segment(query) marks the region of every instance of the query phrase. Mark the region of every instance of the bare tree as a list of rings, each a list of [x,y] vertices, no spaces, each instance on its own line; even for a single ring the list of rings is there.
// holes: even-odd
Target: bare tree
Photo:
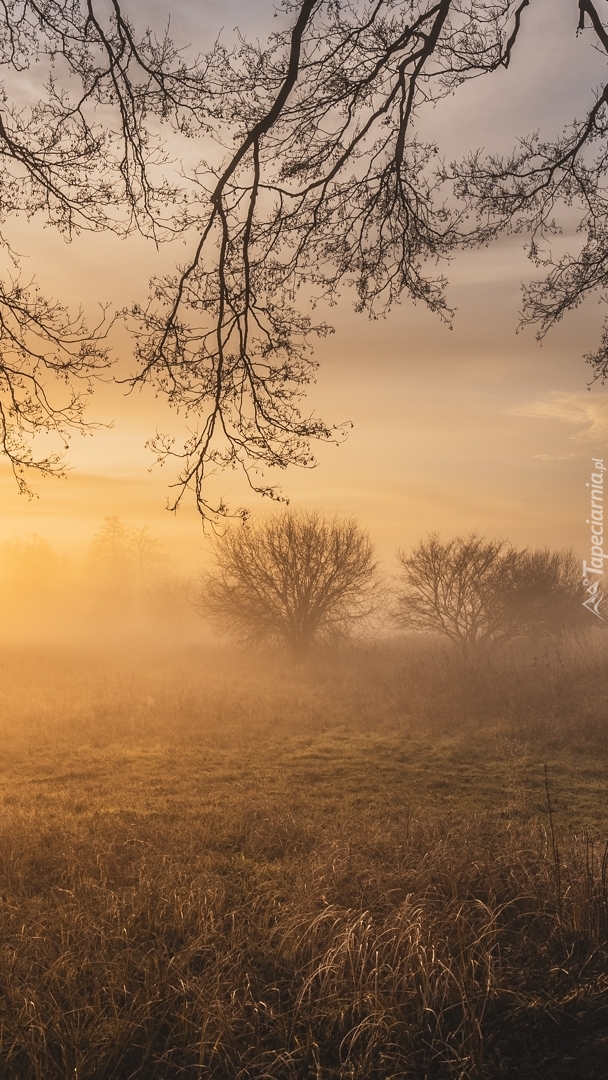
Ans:
[[[523,133],[518,149],[504,161],[474,151],[462,161],[443,166],[435,137],[424,135],[424,115],[466,82],[508,67],[525,28],[526,9],[537,0],[286,0],[283,6],[292,26],[271,36],[266,45],[241,40],[232,54],[218,48],[210,59],[211,84],[221,93],[206,102],[213,129],[231,133],[234,141],[216,163],[195,170],[200,213],[189,212],[195,236],[192,258],[157,285],[148,309],[134,311],[140,369],[135,381],[150,381],[195,421],[191,437],[182,449],[167,435],[152,441],[159,458],[176,457],[182,464],[173,507],[190,486],[205,517],[227,509],[207,502],[205,478],[216,466],[242,466],[255,490],[278,498],[277,490],[259,477],[265,466],[312,465],[311,439],[341,439],[342,432],[301,411],[302,395],[315,373],[310,351],[315,336],[330,330],[305,310],[304,297],[334,301],[344,287],[354,289],[357,309],[382,313],[404,295],[421,300],[446,321],[452,317],[436,265],[462,246],[485,243],[507,230],[531,233],[530,258],[549,269],[545,281],[532,283],[525,296],[524,320],[538,324],[541,334],[587,293],[608,283],[606,159],[608,87],[590,95],[588,114],[552,142]],[[552,263],[544,243],[560,227],[556,217],[563,206],[579,209],[581,231],[589,238],[580,255]],[[608,34],[593,0],[571,0],[574,32],[608,53]],[[608,344],[592,360],[599,376],[608,371]]]
[[[372,610],[376,576],[376,564],[370,540],[354,519],[325,519],[317,512],[286,512],[263,521],[234,526],[216,541],[216,568],[204,577],[201,609],[210,614],[221,630],[233,634],[240,642],[252,644],[266,643],[287,645],[297,663],[304,660],[313,643],[343,635],[368,616]]]
[[[311,441],[341,439],[342,431],[303,411],[302,397],[316,370],[310,350],[316,336],[331,330],[308,309],[320,298],[333,302],[344,287],[354,289],[357,309],[382,313],[404,295],[421,300],[445,320],[451,317],[442,275],[434,268],[461,246],[485,243],[506,230],[529,232],[531,257],[547,274],[527,289],[523,319],[537,324],[541,335],[584,297],[608,283],[607,188],[608,86],[591,93],[587,113],[552,141],[523,134],[516,151],[503,160],[475,151],[449,167],[441,163],[441,148],[424,131],[424,115],[466,82],[509,67],[533,0],[284,0],[283,13],[289,24],[262,44],[241,39],[232,51],[221,43],[189,64],[168,38],[134,30],[119,0],[7,0],[0,11],[0,67],[7,76],[0,112],[1,213],[39,214],[69,236],[79,229],[139,230],[158,241],[187,229],[192,254],[172,275],[153,283],[150,303],[131,311],[138,363],[131,384],[149,382],[191,421],[191,436],[182,448],[165,434],[151,441],[159,458],[176,457],[180,465],[174,507],[191,487],[204,517],[227,513],[224,502],[210,503],[205,480],[216,467],[242,467],[254,489],[279,498],[277,488],[262,475],[267,467],[314,464]],[[0,368],[4,421],[0,413],[0,443],[20,477],[29,466],[54,472],[60,460],[33,456],[27,436],[41,427],[62,432],[82,422],[80,384],[107,361],[99,335],[18,284],[0,292],[0,333],[12,359]],[[191,139],[204,134],[207,159],[168,182],[160,124]],[[580,254],[553,261],[546,250],[563,206],[576,209],[586,241]],[[572,5],[573,32],[608,54],[608,35],[595,0],[562,0]],[[34,57],[47,78],[33,107],[19,97]],[[47,384],[56,374],[77,388],[64,402],[51,402]],[[608,374],[608,332],[591,361],[598,378]]]
[[[148,525],[139,528],[129,526],[115,515],[106,518],[94,537],[89,550],[86,569],[89,577],[96,590],[102,606],[110,613],[121,614],[147,594],[151,579],[162,571],[166,556],[161,544],[151,533]]]
[[[192,135],[201,129],[199,104],[205,76],[205,62],[188,67],[166,37],[157,40],[149,31],[138,37],[117,2],[99,0],[5,0],[0,9],[0,219],[3,224],[15,214],[37,219],[58,229],[68,240],[81,231],[109,231],[125,236],[136,229],[157,241],[174,236],[178,227],[179,189],[162,177],[164,155],[155,124],[163,120]],[[104,308],[98,325],[89,331],[81,312],[71,315],[63,304],[43,296],[34,281],[22,281],[19,259],[4,231],[0,235],[0,252],[4,257],[4,278],[0,283],[0,450],[10,463],[21,491],[28,491],[28,472],[62,473],[65,444],[73,430],[85,428],[84,408],[95,378],[110,364],[105,338],[108,327]],[[41,433],[59,436],[59,451],[38,450],[35,437]]]
[[[545,630],[558,630],[582,621],[582,590],[579,564],[571,551],[519,550],[500,540],[486,540],[474,533],[465,538],[459,537],[442,543],[438,534],[432,534],[409,554],[399,553],[403,585],[397,599],[395,620],[403,628],[444,635],[464,650],[479,646],[493,647],[518,637]]]

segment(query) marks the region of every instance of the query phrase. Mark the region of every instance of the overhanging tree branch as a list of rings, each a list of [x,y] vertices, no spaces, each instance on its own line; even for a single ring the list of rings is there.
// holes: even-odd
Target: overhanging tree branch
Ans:
[[[255,491],[280,499],[271,470],[314,465],[313,441],[340,440],[344,431],[304,412],[303,397],[315,374],[312,343],[331,329],[312,315],[316,302],[334,303],[345,290],[354,294],[356,309],[376,317],[407,296],[450,321],[443,274],[437,268],[462,247],[486,242],[508,230],[530,234],[530,255],[546,276],[530,285],[525,297],[524,321],[536,323],[541,335],[594,289],[608,290],[608,89],[600,89],[584,117],[553,141],[525,135],[514,153],[503,159],[475,152],[446,170],[434,139],[424,137],[424,114],[463,84],[509,66],[526,27],[527,0],[286,0],[283,8],[291,23],[262,45],[241,39],[231,52],[218,41],[207,55],[188,62],[168,38],[136,33],[118,0],[8,0],[0,11],[0,64],[16,83],[35,53],[47,64],[48,78],[35,107],[24,108],[7,89],[0,103],[0,212],[40,214],[68,235],[80,229],[110,229],[125,235],[137,228],[156,243],[185,231],[192,240],[192,257],[173,274],[154,282],[149,304],[131,309],[137,364],[129,385],[149,383],[187,418],[191,434],[183,447],[164,434],[151,441],[159,458],[175,457],[179,467],[173,509],[191,487],[203,518],[227,513],[223,500],[212,504],[206,479],[218,468],[241,468]],[[174,134],[215,139],[211,163],[200,161],[187,176],[165,177],[169,164],[161,128],[165,123]],[[580,254],[553,261],[543,247],[559,227],[558,216],[563,207],[576,207],[586,240]],[[608,36],[597,2],[572,0],[573,24],[608,53]],[[590,358],[598,378],[608,374],[608,327],[599,352]]]

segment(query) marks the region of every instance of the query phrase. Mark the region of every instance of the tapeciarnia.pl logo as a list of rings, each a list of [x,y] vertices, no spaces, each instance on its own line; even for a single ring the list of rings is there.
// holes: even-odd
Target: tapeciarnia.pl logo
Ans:
[[[585,486],[590,487],[591,505],[590,518],[585,522],[591,526],[591,558],[589,564],[583,559],[583,584],[586,589],[586,598],[583,602],[583,606],[603,621],[603,617],[598,610],[603,597],[602,579],[604,572],[604,560],[608,558],[608,554],[603,552],[603,517],[604,473],[606,468],[601,458],[592,458],[593,470],[591,474],[591,481]]]

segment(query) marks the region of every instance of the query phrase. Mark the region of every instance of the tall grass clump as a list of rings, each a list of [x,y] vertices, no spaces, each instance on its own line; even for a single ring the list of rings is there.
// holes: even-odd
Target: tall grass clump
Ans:
[[[409,637],[354,650],[335,665],[327,661],[313,677],[323,679],[323,667],[330,686],[341,684],[345,700],[361,702],[358,712],[437,736],[450,730],[503,725],[524,738],[558,739],[565,743],[585,743],[608,751],[608,633],[586,631],[515,642],[494,651],[482,650],[465,654],[438,639]]]
[[[290,808],[277,803],[251,828],[256,808],[244,802],[201,821],[123,823],[107,820],[51,831],[32,815],[12,820],[1,839],[0,1072],[8,1080],[83,1080],[190,1077],[490,1077],[521,1055],[532,1064],[555,1050],[560,1025],[565,1037],[592,1032],[608,1005],[608,979],[605,966],[608,912],[605,854],[573,842],[563,853],[561,896],[556,899],[553,854],[545,832],[537,827],[499,829],[485,817],[455,824],[435,817],[386,824],[369,815],[325,829],[312,812],[286,829]]]

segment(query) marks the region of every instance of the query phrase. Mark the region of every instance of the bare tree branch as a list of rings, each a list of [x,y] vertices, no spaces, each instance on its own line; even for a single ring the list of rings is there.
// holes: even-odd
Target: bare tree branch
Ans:
[[[202,515],[212,518],[226,509],[207,502],[205,479],[216,467],[241,467],[255,490],[278,499],[277,488],[259,478],[267,467],[312,466],[311,440],[339,440],[343,432],[301,412],[301,397],[316,371],[310,353],[312,338],[330,331],[303,313],[302,303],[336,299],[341,288],[355,288],[358,309],[382,314],[405,293],[449,319],[441,278],[426,277],[423,263],[447,258],[466,239],[460,212],[448,209],[436,172],[436,146],[419,140],[413,125],[420,107],[438,101],[462,81],[498,67],[504,60],[505,37],[513,4],[468,1],[345,3],[303,0],[285,6],[295,16],[292,29],[272,36],[266,48],[241,41],[237,54],[222,54],[208,65],[224,94],[209,105],[213,118],[234,131],[235,148],[218,168],[201,166],[195,177],[203,202],[203,213],[190,222],[200,232],[193,259],[175,275],[156,282],[150,306],[132,310],[140,368],[132,384],[149,381],[197,423],[190,440],[182,450],[166,435],[151,442],[161,461],[171,456],[183,461],[172,509],[192,486]]]
[[[509,67],[526,29],[527,0],[284,0],[290,27],[271,35],[265,45],[240,38],[232,51],[218,41],[206,56],[189,59],[165,36],[137,33],[117,0],[8,0],[0,8],[0,67],[7,76],[0,97],[0,216],[39,215],[69,236],[81,229],[141,232],[157,244],[186,230],[192,245],[192,256],[172,274],[154,282],[148,304],[130,309],[137,363],[129,386],[151,383],[188,421],[190,435],[182,447],[164,433],[150,441],[159,459],[175,458],[179,471],[171,509],[192,489],[204,519],[228,513],[223,500],[212,504],[206,479],[217,469],[240,468],[255,491],[280,500],[272,469],[314,465],[313,442],[340,440],[345,432],[306,412],[302,398],[315,376],[313,341],[332,329],[314,315],[315,303],[335,303],[344,291],[354,294],[356,308],[378,318],[404,297],[422,302],[447,322],[451,317],[441,268],[456,251],[511,231],[529,234],[531,259],[545,272],[525,293],[523,320],[537,325],[540,337],[593,290],[608,291],[608,85],[599,89],[584,116],[552,141],[530,134],[505,159],[475,151],[446,169],[434,139],[424,137],[424,114],[469,81]],[[162,127],[174,136],[204,137],[212,158],[175,177]],[[597,1],[572,0],[574,31],[608,53],[608,33]],[[554,260],[546,247],[559,228],[561,210],[577,208],[583,251]],[[34,106],[19,93],[20,80],[36,56],[47,77]],[[589,358],[599,379],[608,375],[608,324],[599,351]],[[20,413],[13,411],[13,426],[26,439]],[[11,365],[5,370],[10,404]],[[100,358],[92,352],[92,376]],[[30,346],[22,341],[22,364]]]
[[[0,89],[0,219],[5,220],[16,214],[44,220],[69,238],[76,232],[110,230],[122,236],[136,229],[158,242],[173,236],[178,229],[179,187],[161,176],[166,154],[153,126],[165,121],[181,132],[199,133],[204,127],[198,106],[206,84],[205,63],[186,65],[167,37],[159,42],[147,31],[138,42],[116,0],[109,7],[99,0],[5,0],[0,9],[0,70],[5,80]],[[64,445],[71,431],[85,427],[83,410],[94,380],[111,362],[104,340],[111,321],[104,320],[90,333],[80,313],[72,317],[63,305],[43,297],[34,281],[26,285],[19,278],[19,261],[5,237],[0,235],[0,246],[10,273],[0,285],[0,449],[11,464],[21,491],[28,491],[27,473],[62,473],[62,451],[38,452],[36,435],[55,434]],[[35,62],[41,72],[38,100],[30,104],[30,71]]]

